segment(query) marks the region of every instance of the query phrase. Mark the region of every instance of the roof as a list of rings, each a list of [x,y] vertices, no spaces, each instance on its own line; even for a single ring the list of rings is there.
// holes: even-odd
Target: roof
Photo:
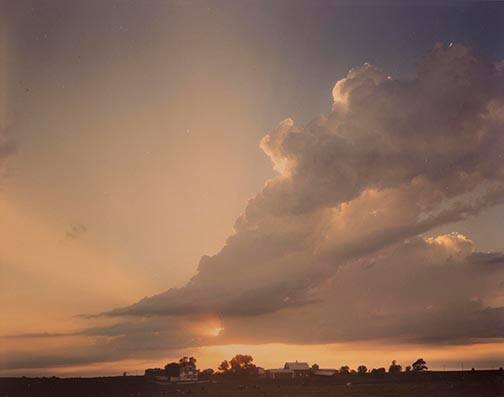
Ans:
[[[281,368],[277,369],[268,369],[267,371],[271,373],[293,373],[293,371],[289,369]]]
[[[295,361],[297,362],[286,362],[284,366],[285,369],[298,370],[310,370],[310,369],[309,365],[305,362],[299,362]]]

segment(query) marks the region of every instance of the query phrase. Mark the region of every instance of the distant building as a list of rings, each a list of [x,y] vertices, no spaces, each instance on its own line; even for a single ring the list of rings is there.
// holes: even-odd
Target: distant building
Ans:
[[[308,377],[312,373],[310,366],[305,362],[286,362],[283,368],[274,369],[270,369],[266,370],[266,374],[268,378],[273,379],[292,379],[300,377]]]
[[[188,364],[188,365],[177,365],[176,372],[167,370],[167,368],[172,364],[168,364],[165,368],[166,369],[156,368],[145,369],[145,376],[148,377],[157,382],[185,382],[198,381],[199,370],[198,372],[195,365]],[[178,376],[172,376],[177,373],[178,373]]]
[[[178,377],[172,377],[171,376],[170,381],[175,382],[189,382],[198,381],[198,371],[195,366],[189,365],[185,365],[187,366],[181,366],[180,369],[180,373]]]
[[[292,379],[296,376],[295,375],[294,371],[289,369],[279,368],[281,369],[268,369],[266,372],[268,378],[273,379]]]
[[[335,369],[320,369],[313,372],[313,375],[318,376],[326,377],[331,376],[333,376],[339,372]]]
[[[305,362],[299,362],[297,361],[293,362],[286,362],[283,369],[293,371],[294,375],[293,377],[307,377],[311,374],[311,369],[309,365]]]
[[[160,368],[151,368],[145,370],[145,376],[149,378],[153,381],[157,383],[162,383],[167,382],[169,381],[169,377],[167,375],[165,370]]]

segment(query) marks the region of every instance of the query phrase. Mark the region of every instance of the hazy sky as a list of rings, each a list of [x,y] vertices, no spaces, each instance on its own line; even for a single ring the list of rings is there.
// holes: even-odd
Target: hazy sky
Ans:
[[[197,354],[202,366],[214,366],[234,353],[252,353],[259,365],[271,367],[296,358],[334,367],[345,364],[383,366],[395,358],[405,365],[422,356],[434,366],[502,366],[504,357],[504,233],[503,176],[504,80],[504,4],[482,2],[192,1],[0,1],[0,303],[0,374],[118,373],[164,363],[183,354]]]

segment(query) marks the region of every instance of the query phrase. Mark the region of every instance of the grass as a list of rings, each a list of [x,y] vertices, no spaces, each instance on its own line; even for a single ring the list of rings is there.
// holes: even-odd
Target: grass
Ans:
[[[408,376],[375,378],[368,376],[337,376],[326,379],[318,379],[314,378],[276,381],[256,378],[216,378],[210,383],[159,385],[143,377],[74,378],[65,379],[55,378],[0,378],[0,397],[144,397],[332,397],[476,397],[504,397],[504,374],[495,371],[463,375],[436,373]]]

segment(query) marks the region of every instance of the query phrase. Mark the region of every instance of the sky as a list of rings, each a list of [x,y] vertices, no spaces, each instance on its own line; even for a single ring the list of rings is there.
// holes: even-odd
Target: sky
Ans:
[[[504,365],[504,137],[504,4],[488,2],[372,1],[120,1],[0,0],[0,303],[0,375],[109,375],[163,365],[184,355],[196,355],[200,367],[213,367],[237,353],[253,354],[256,364],[271,368],[296,359],[328,367],[387,366],[393,358],[405,366],[422,356],[432,368],[496,368]]]

